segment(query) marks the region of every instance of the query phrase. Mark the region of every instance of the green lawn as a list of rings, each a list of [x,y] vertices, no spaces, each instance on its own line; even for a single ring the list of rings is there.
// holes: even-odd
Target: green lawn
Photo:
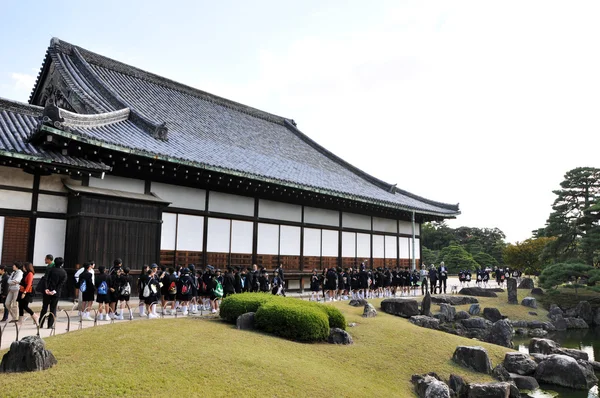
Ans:
[[[377,318],[365,319],[361,317],[363,309],[350,307],[345,301],[332,304],[343,310],[348,322],[359,323],[356,327],[348,328],[356,343],[351,346],[337,346],[326,344],[301,344],[256,332],[239,331],[218,319],[160,319],[148,321],[125,322],[77,331],[46,339],[48,347],[58,359],[58,365],[48,371],[23,375],[8,374],[2,376],[2,395],[12,397],[39,396],[147,396],[279,396],[385,396],[408,397],[414,396],[410,378],[412,374],[434,371],[447,380],[451,372],[461,375],[469,381],[491,381],[490,377],[465,370],[453,364],[451,357],[457,345],[480,345],[486,347],[495,365],[502,361],[506,348],[414,326],[404,319],[379,312]],[[380,300],[372,300],[378,310]]]
[[[493,307],[498,308],[501,314],[506,316],[512,320],[524,320],[528,321],[537,320],[546,321],[548,320],[547,315],[548,311],[538,302],[538,308],[534,309],[520,305],[521,300],[529,295],[530,290],[518,289],[518,297],[519,305],[508,304],[508,296],[507,292],[501,293],[497,293],[498,297],[496,298],[482,297],[476,297],[479,301],[482,313],[485,307]],[[470,305],[465,305],[461,306],[456,306],[457,311],[463,310],[468,312]],[[535,312],[539,315],[529,315],[529,312]],[[538,299],[540,297],[532,296]]]

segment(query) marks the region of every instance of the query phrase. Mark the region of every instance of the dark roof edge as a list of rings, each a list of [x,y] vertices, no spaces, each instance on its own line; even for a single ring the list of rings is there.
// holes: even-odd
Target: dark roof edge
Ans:
[[[43,112],[43,107],[39,107],[39,106],[21,102],[17,101],[10,100],[2,97],[0,97],[0,110],[4,110],[26,114],[33,116],[41,116]]]
[[[332,160],[351,171],[357,175],[380,188],[389,192],[395,192],[423,202],[431,205],[458,212],[459,210],[458,204],[454,205],[441,202],[433,201],[400,189],[373,176],[354,166],[328,150],[303,133],[294,125],[292,121],[285,119],[285,126],[305,142],[318,151]]]
[[[44,78],[48,71],[51,63],[51,57],[49,52],[49,48],[48,48],[45,55],[44,60],[40,69],[37,76],[36,81],[33,88],[28,101],[30,103],[32,102],[39,92],[41,88],[41,83],[44,79]]]
[[[53,38],[50,45],[59,51],[70,53],[73,49],[77,49],[81,55],[87,62],[153,83],[159,85],[221,105],[274,123],[283,124],[285,118],[212,94],[155,74],[126,64],[61,40],[57,38]]]

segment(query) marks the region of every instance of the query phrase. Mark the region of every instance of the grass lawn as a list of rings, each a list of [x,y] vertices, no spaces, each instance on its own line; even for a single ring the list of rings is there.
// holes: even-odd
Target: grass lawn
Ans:
[[[543,306],[547,308],[552,304],[556,304],[564,308],[568,308],[575,307],[581,301],[588,301],[593,308],[600,308],[600,293],[586,288],[579,288],[576,295],[574,288],[568,288],[562,287],[556,290],[559,292],[556,294],[551,294],[551,291],[547,290],[545,295],[536,297]]]
[[[476,297],[479,301],[482,313],[484,308],[489,307],[493,307],[498,308],[501,314],[506,316],[512,320],[523,320],[530,321],[535,320],[546,321],[548,320],[547,315],[548,311],[538,302],[538,308],[534,309],[517,304],[518,305],[508,304],[508,295],[506,291],[503,293],[497,293],[498,297],[496,298],[484,297]],[[518,289],[517,293],[519,304],[521,300],[529,295],[530,290],[524,289]],[[456,306],[457,311],[463,310],[468,312],[470,305],[465,305],[461,306]],[[539,315],[530,315],[529,312],[535,312]],[[539,296],[531,296],[534,297],[539,300]]]
[[[300,344],[257,332],[239,331],[232,326],[216,319],[162,319],[121,323],[76,331],[46,339],[47,346],[58,359],[58,365],[47,371],[28,374],[2,374],[2,396],[12,397],[43,396],[57,397],[62,396],[276,396],[384,396],[407,397],[415,396],[410,380],[412,374],[434,371],[447,380],[451,372],[461,375],[468,381],[491,381],[490,377],[458,367],[450,359],[457,345],[480,345],[487,349],[494,366],[502,361],[508,349],[412,325],[407,320],[380,312],[376,318],[366,319],[361,318],[363,309],[351,307],[345,302],[332,303],[342,310],[348,321],[358,323],[357,327],[347,328],[356,342],[351,346],[337,346],[326,344]],[[372,300],[377,310],[381,300]]]

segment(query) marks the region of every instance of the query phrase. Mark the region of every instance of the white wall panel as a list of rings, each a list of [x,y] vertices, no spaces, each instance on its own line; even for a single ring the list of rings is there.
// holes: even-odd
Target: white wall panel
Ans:
[[[416,259],[420,259],[420,240],[421,239],[417,238],[415,240],[415,257]]]
[[[397,221],[392,219],[388,219],[376,217],[373,217],[373,230],[376,231],[392,233],[397,233]]]
[[[369,234],[365,234],[357,233],[357,257],[360,259],[369,259],[371,254],[371,243]]]
[[[342,257],[356,257],[356,233],[346,232],[342,232]]]
[[[278,255],[279,247],[278,248],[279,240],[279,225],[276,225],[259,223],[258,226],[258,249],[257,247],[258,254],[274,255]]]
[[[403,234],[412,234],[412,222],[408,221],[399,221],[399,232]]]
[[[40,190],[43,190],[57,192],[68,192],[64,185],[63,180],[70,185],[77,186],[81,186],[81,181],[70,179],[63,175],[54,174],[49,176],[41,176],[40,181]]]
[[[384,241],[384,236],[382,235],[373,235],[373,258],[385,258]]]
[[[322,256],[327,257],[338,257],[339,245],[339,235],[338,231],[327,230],[323,229],[322,232]]]
[[[348,213],[343,213],[342,218],[342,224],[344,228],[351,228],[367,230],[371,231],[371,217],[363,215]]]
[[[254,215],[254,198],[228,194],[219,192],[211,191],[209,194],[209,211],[214,212],[252,216]]]
[[[310,207],[304,207],[304,223],[323,225],[339,227],[339,212],[331,210],[322,209]]]
[[[204,217],[180,214],[178,214],[177,231],[177,250],[188,251],[195,251],[199,252],[203,251],[203,233]]]
[[[232,220],[231,253],[248,254],[252,254],[253,228],[253,223],[244,221],[238,221]]]
[[[399,244],[400,252],[400,258],[402,259],[406,259],[410,258],[409,246],[410,238],[400,237],[399,240],[400,240]]]
[[[163,213],[162,215],[161,238],[161,250],[175,250],[176,236],[176,225],[177,215],[172,213]]]
[[[22,170],[18,168],[0,166],[0,185],[4,185],[9,186],[25,188],[33,188],[34,175],[26,173]]]
[[[300,227],[288,226],[283,226],[282,224],[280,231],[280,255],[285,255],[300,256]]]
[[[321,256],[321,229],[304,228],[304,256]]]
[[[38,211],[43,212],[48,212],[61,213],[66,214],[68,205],[68,198],[65,196],[57,196],[53,195],[39,194],[38,201]]]
[[[152,192],[165,201],[171,202],[170,206],[173,207],[200,210],[205,210],[206,191],[193,188],[160,183],[156,182],[152,182],[151,187],[151,192]]]
[[[38,218],[36,223],[33,262],[34,266],[44,266],[44,259],[47,254],[51,254],[55,257],[64,257],[64,253],[66,232],[66,220],[61,220],[42,218]]]
[[[397,258],[397,238],[394,236],[385,236],[385,258]]]
[[[259,202],[259,218],[263,218],[299,222],[301,222],[301,213],[302,211],[301,206],[278,202],[260,199]]]
[[[8,209],[23,210],[31,210],[32,193],[4,190],[0,189],[0,208]]]
[[[416,223],[415,226],[415,235],[418,236],[420,235],[421,228],[421,224]]]
[[[137,193],[145,193],[145,180],[140,180],[128,178],[107,175],[102,179],[98,178],[90,177],[89,182],[89,187],[94,187],[115,190]]]
[[[3,242],[4,226],[4,222],[5,218],[2,216],[0,216],[0,260],[2,257],[2,250]]]
[[[208,218],[207,252],[224,252],[229,253],[230,249],[230,220],[224,219]]]

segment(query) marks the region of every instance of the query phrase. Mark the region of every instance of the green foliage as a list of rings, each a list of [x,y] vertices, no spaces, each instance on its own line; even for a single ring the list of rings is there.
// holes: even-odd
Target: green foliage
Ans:
[[[346,330],[347,323],[345,318],[341,311],[337,308],[330,305],[313,303],[307,302],[303,302],[305,303],[313,305],[317,307],[327,315],[328,319],[329,327],[332,328],[338,328]]]
[[[304,342],[312,342],[323,341],[327,339],[329,335],[329,322],[326,313],[313,305],[303,305],[298,299],[296,302],[288,301],[274,301],[263,304],[258,309],[255,316],[256,326],[263,331],[277,335],[292,340]]]
[[[451,245],[441,250],[439,257],[440,262],[443,261],[448,269],[450,273],[456,273],[462,269],[475,270],[478,266],[477,262],[473,259],[472,255],[465,250],[462,246],[456,245]]]
[[[256,312],[260,306],[269,301],[276,300],[281,297],[270,294],[260,293],[243,293],[241,294],[237,294],[231,295],[222,300],[220,307],[220,317],[230,323],[236,323],[237,318],[241,315],[248,312]]]
[[[488,254],[483,252],[480,252],[473,255],[473,259],[478,263],[481,268],[493,268],[498,265],[498,263],[495,258]]]
[[[522,269],[526,274],[533,275],[539,275],[543,268],[549,264],[550,262],[548,258],[543,259],[542,254],[544,249],[548,244],[556,239],[551,237],[540,237],[530,239],[514,244],[508,244],[505,249],[503,254],[504,262],[512,268]]]
[[[431,250],[424,246],[423,245],[421,252],[421,262],[428,265],[432,264],[437,263],[437,260],[439,253],[438,251]]]
[[[555,288],[566,283],[571,282],[576,294],[580,285],[581,280],[584,279],[589,283],[593,283],[600,280],[600,269],[581,263],[558,263],[547,267],[544,269],[539,278],[540,285],[546,289]]]

